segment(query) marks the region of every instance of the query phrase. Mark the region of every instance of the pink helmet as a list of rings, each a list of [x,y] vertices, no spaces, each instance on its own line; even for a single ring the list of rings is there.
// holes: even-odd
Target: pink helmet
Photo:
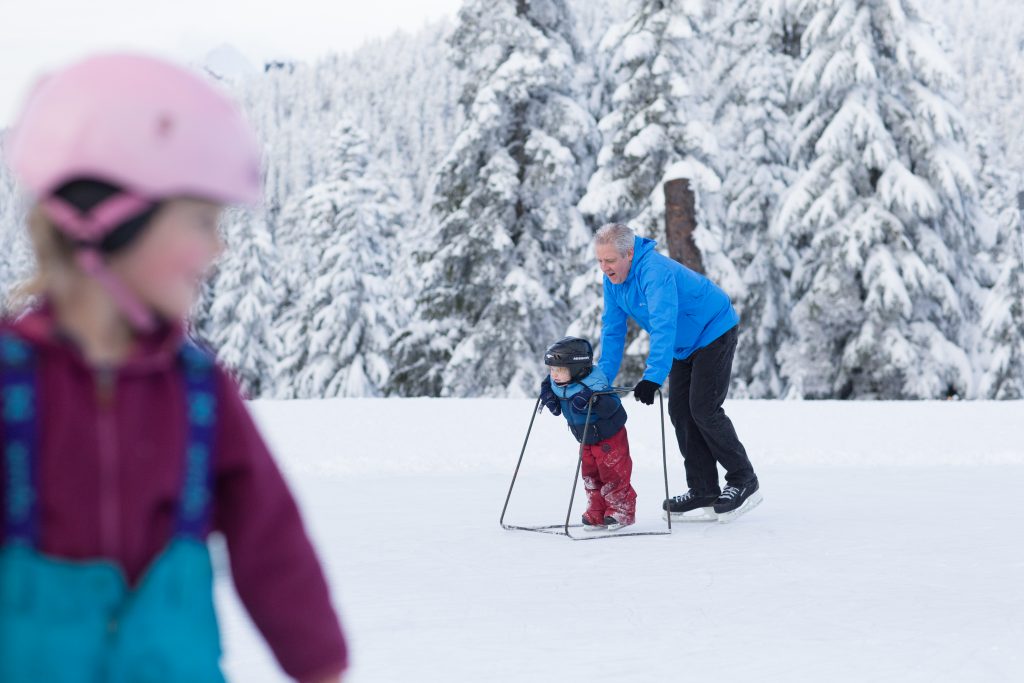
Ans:
[[[8,163],[25,188],[32,194],[52,222],[81,246],[76,257],[78,264],[104,284],[136,327],[147,329],[154,325],[153,316],[106,270],[98,243],[125,221],[152,208],[160,200],[176,197],[195,197],[226,204],[255,203],[261,195],[260,150],[254,134],[230,99],[201,77],[171,63],[137,54],[110,54],[91,57],[44,78],[31,93],[8,139]],[[122,191],[84,213],[54,193],[70,181],[85,179],[103,181]]]
[[[69,180],[84,178],[103,180],[149,200],[157,200],[177,196],[199,197],[229,204],[255,202],[260,196],[260,151],[254,135],[231,100],[199,76],[173,64],[155,58],[132,54],[96,55],[43,79],[30,95],[9,140],[9,165],[34,196],[44,198]]]

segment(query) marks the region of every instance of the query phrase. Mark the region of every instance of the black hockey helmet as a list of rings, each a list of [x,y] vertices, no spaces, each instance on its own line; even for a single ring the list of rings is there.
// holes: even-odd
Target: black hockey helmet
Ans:
[[[577,380],[586,376],[593,367],[593,348],[590,342],[582,338],[567,336],[553,343],[547,350],[545,354],[545,365],[565,367],[570,368],[572,379]]]

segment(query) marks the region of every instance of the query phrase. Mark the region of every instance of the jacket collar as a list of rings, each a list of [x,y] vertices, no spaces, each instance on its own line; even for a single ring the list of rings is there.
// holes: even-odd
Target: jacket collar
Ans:
[[[639,278],[638,271],[642,267],[643,261],[647,254],[655,249],[657,242],[652,239],[636,236],[634,239],[634,252],[629,272],[622,285],[630,285],[635,280]]]
[[[136,333],[133,349],[127,358],[118,366],[119,370],[131,373],[146,373],[164,369],[177,362],[178,353],[187,340],[183,324],[162,323],[151,333]],[[41,348],[69,354],[81,365],[91,367],[81,351],[76,341],[60,328],[51,303],[44,300],[38,307],[30,308],[15,319],[4,321],[2,325],[21,338]]]

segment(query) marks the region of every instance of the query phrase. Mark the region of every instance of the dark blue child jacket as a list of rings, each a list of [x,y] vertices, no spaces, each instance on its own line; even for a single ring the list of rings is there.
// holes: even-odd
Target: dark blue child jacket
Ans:
[[[603,372],[596,365],[588,376],[577,382],[571,382],[563,387],[551,381],[551,389],[560,402],[562,414],[566,419],[570,430],[576,439],[587,444],[593,444],[613,436],[625,425],[627,416],[618,395],[611,394],[594,397],[591,408],[590,424],[586,431],[586,439],[583,441],[587,410],[578,411],[572,406],[571,399],[586,386],[596,393],[608,390],[611,386]]]

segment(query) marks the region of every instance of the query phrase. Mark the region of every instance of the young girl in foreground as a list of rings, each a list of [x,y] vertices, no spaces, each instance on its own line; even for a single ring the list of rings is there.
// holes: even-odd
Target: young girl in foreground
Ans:
[[[204,80],[176,66],[145,56],[117,54],[92,57],[48,77],[33,90],[6,147],[8,161],[34,203],[28,223],[38,262],[35,307],[0,325],[0,677],[4,683],[223,682],[207,535],[214,529],[226,537],[234,583],[243,603],[287,674],[300,681],[338,681],[347,664],[346,646],[320,566],[289,491],[229,377],[184,336],[182,321],[195,303],[201,278],[222,250],[217,228],[222,205],[255,202],[260,192],[259,152],[255,139],[233,104]]]

